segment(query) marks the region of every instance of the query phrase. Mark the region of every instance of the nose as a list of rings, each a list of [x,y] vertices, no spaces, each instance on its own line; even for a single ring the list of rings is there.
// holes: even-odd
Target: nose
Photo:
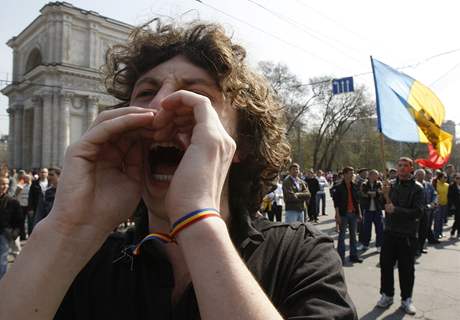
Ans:
[[[161,101],[166,97],[176,91],[177,91],[176,87],[172,83],[168,82],[164,82],[160,88],[152,99],[148,104],[148,108],[154,109],[160,111],[158,110],[162,109],[161,105]]]

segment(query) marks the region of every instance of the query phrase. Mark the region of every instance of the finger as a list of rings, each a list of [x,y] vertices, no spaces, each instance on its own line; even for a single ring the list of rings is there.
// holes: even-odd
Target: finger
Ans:
[[[151,112],[156,113],[157,111],[153,109],[149,109],[138,107],[132,106],[120,108],[117,109],[105,110],[99,114],[90,126],[89,129],[107,120],[112,119],[128,114],[135,113],[140,113],[138,114]]]
[[[102,144],[108,142],[112,138],[119,134],[126,133],[131,130],[140,129],[152,123],[154,116],[154,112],[150,112],[146,113],[137,113],[123,115],[112,119],[106,120],[100,123],[92,128],[83,135],[82,140],[97,145]]]
[[[179,90],[164,98],[161,102],[162,107],[166,110],[173,110],[177,109],[177,111],[186,114],[186,107],[192,108],[195,119],[197,123],[204,122],[215,121],[218,117],[208,98],[190,91],[183,90]]]
[[[195,120],[193,116],[193,115],[189,116],[178,116],[173,119],[175,125],[180,127],[181,126],[190,126],[195,124]]]

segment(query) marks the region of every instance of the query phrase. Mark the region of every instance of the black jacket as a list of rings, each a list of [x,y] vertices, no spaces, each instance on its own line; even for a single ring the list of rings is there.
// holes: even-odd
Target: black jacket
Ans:
[[[418,228],[419,220],[423,212],[424,204],[424,195],[423,186],[414,179],[406,180],[395,179],[391,184],[389,196],[391,201],[395,207],[394,213],[386,214],[385,221],[385,232],[389,232],[402,235],[416,237]]]
[[[34,219],[34,224],[36,224],[47,216],[51,210],[54,203],[56,188],[54,187],[49,187],[45,192],[45,196],[41,198],[37,207],[37,208]]]
[[[30,187],[28,199],[28,204],[31,209],[35,212],[40,201],[43,196],[42,190],[39,183],[39,179],[33,181]]]
[[[383,196],[379,191],[381,192],[383,187],[381,181],[377,181],[372,185],[370,184],[368,180],[361,184],[360,193],[360,204],[362,209],[369,210],[371,202],[371,198],[368,194],[369,191],[375,191],[376,193],[375,198],[374,196],[374,201],[376,208],[377,211],[383,210],[384,201]]]
[[[5,194],[0,197],[0,233],[4,232],[5,228],[18,229],[21,227],[22,218],[22,213],[19,202]]]
[[[317,179],[313,177],[314,178],[305,178],[305,181],[307,185],[311,195],[311,199],[315,199],[314,198],[319,190],[320,188],[319,183]]]
[[[449,187],[448,192],[448,203],[449,207],[455,207],[456,211],[459,212],[460,212],[460,191],[457,186],[456,183],[452,183]]]
[[[330,193],[333,195],[334,207],[339,208],[339,212],[340,216],[345,216],[347,212],[348,198],[348,190],[344,180],[341,183],[333,187],[334,191]],[[352,182],[351,184],[352,196],[353,205],[355,209],[356,213],[359,213],[359,197],[357,185]]]

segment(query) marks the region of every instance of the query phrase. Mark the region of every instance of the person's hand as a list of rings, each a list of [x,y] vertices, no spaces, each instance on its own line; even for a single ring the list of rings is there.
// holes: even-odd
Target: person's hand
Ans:
[[[146,138],[152,133],[151,129],[155,113],[149,109],[134,107],[126,107],[118,109],[105,111],[101,113],[80,140],[68,147],[65,156],[63,168],[53,208],[47,219],[53,223],[57,223],[59,231],[69,233],[84,231],[89,237],[96,236],[103,237],[125,220],[130,217],[140,200],[143,175],[143,159],[142,138]]]
[[[341,219],[340,215],[335,215],[335,217],[336,225],[339,226],[341,225]]]
[[[220,209],[220,199],[223,188],[236,148],[236,143],[224,128],[216,111],[207,97],[189,91],[182,90],[172,93],[161,102],[163,109],[158,114],[154,121],[154,126],[158,138],[170,135],[178,135],[185,146],[186,150],[173,176],[166,196],[165,205],[171,224],[184,215],[197,209],[210,208]],[[173,128],[168,124],[174,123]]]
[[[392,203],[388,203],[386,204],[385,205],[385,211],[387,214],[391,214],[393,213],[395,208],[393,204]]]

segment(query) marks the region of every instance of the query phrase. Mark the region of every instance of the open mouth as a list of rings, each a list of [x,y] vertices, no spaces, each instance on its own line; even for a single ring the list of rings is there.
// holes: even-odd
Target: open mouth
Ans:
[[[163,142],[159,143],[155,142],[150,146],[148,157],[148,161],[153,180],[163,182],[169,182],[172,178],[173,175],[183,156],[184,156],[185,150],[174,142]]]

